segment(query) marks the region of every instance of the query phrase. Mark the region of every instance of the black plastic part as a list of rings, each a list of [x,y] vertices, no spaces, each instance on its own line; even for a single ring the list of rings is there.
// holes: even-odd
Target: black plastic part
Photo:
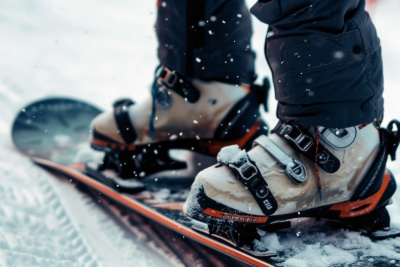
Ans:
[[[291,221],[279,221],[281,222],[276,222],[259,227],[259,229],[264,231],[271,232],[277,231],[280,230],[287,229],[291,228]]]
[[[114,110],[114,114],[116,123],[121,136],[126,144],[129,144],[135,141],[137,137],[137,134],[129,116],[128,109],[129,106],[134,104],[133,100],[127,99],[123,99],[113,103]]]
[[[252,85],[251,90],[243,99],[236,103],[226,115],[216,130],[214,134],[214,139],[219,140],[233,140],[238,139],[247,133],[249,129],[255,122],[260,116],[259,107],[261,103],[263,105],[265,110],[268,110],[267,101],[268,103],[269,82],[268,78],[265,77],[263,85]],[[268,127],[265,131],[266,135],[268,132]]]
[[[174,170],[183,169],[187,166],[185,162],[178,161],[171,158],[168,153],[168,150],[160,150],[154,155],[154,151],[143,149],[140,153],[136,152],[124,151],[118,152],[114,151],[106,153],[103,162],[104,163],[99,166],[99,170],[111,169],[116,171],[121,178],[139,178],[147,176],[154,173],[166,170]]]
[[[378,209],[376,209],[367,214],[360,216],[346,219],[342,219],[342,222],[351,227],[351,229],[356,230],[364,231],[367,233],[371,233],[380,230],[386,229],[390,227],[390,217],[388,212],[385,206]]]
[[[242,227],[232,228],[234,227],[221,226],[209,225],[209,235],[216,235],[225,239],[232,243],[237,247],[242,247],[246,246],[252,250],[254,250],[254,245],[253,240],[260,240],[260,236],[257,231],[256,227]]]
[[[93,169],[90,167],[86,165],[85,168],[85,174],[107,186],[119,192],[133,193],[137,193],[142,191],[146,189],[146,186],[142,183],[138,181],[135,179],[129,186],[126,184],[122,185],[117,182],[110,177],[107,177],[97,170]]]
[[[270,87],[270,82],[268,78],[266,77],[264,77],[262,85],[253,84],[251,87],[251,90],[255,92],[257,100],[262,104],[265,112],[267,112],[269,111],[268,104],[268,99]]]
[[[338,158],[334,155],[319,142],[318,147],[318,154],[316,158],[317,147],[315,138],[306,131],[299,126],[286,124],[280,121],[275,128],[270,132],[275,133],[287,141],[293,149],[294,149],[305,155],[307,158],[313,162],[317,159],[317,165],[329,173],[333,173],[337,171],[340,167],[340,162]]]

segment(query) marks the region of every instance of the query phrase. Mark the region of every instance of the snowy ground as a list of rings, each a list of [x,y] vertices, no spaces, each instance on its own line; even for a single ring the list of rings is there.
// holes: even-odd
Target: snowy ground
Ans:
[[[163,261],[162,256],[155,256],[140,236],[130,233],[101,209],[92,199],[48,174],[15,151],[10,140],[10,126],[14,116],[22,106],[33,100],[51,95],[72,96],[88,100],[108,109],[115,98],[130,96],[141,100],[152,81],[154,68],[157,63],[155,50],[157,46],[153,28],[155,16],[155,1],[93,0],[80,1],[22,0],[0,1],[0,111],[0,266],[144,266],[159,265]],[[301,220],[297,229],[264,237],[263,241],[278,250],[279,254],[275,259],[279,264],[290,266],[333,266],[354,265],[361,260],[373,266],[382,258],[385,265],[400,266],[400,238],[375,243],[353,232],[341,230],[330,230],[326,225],[317,224],[312,220]],[[391,118],[400,119],[397,90],[400,79],[398,64],[400,57],[398,46],[400,39],[400,18],[398,14],[400,4],[399,0],[383,0],[373,13],[383,46],[385,77],[386,125]],[[262,51],[266,26],[255,22],[254,47],[258,53],[257,66],[260,76],[269,74]],[[393,224],[400,226],[400,194],[398,191],[390,208]],[[400,183],[400,161],[388,164]],[[275,123],[274,112],[265,115],[271,126]],[[272,95],[270,101],[271,111],[275,107]]]

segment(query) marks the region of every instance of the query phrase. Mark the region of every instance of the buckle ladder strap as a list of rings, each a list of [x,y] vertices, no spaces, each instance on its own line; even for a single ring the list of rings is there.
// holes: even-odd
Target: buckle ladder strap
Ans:
[[[200,92],[195,86],[188,82],[186,78],[178,73],[174,70],[170,70],[169,68],[161,66],[156,72],[156,78],[158,83],[175,92],[185,99],[190,103],[196,103],[200,97]]]
[[[340,162],[338,158],[334,155],[319,142],[318,147],[318,154],[315,158],[316,148],[316,142],[313,136],[308,133],[304,130],[302,130],[299,126],[286,124],[279,122],[277,126],[271,132],[276,134],[288,141],[291,146],[295,149],[303,154],[314,163],[316,157],[317,159],[317,164],[325,171],[329,173],[333,173],[337,171],[340,167]]]
[[[268,216],[274,213],[277,209],[278,205],[276,200],[270,191],[267,183],[260,173],[260,171],[254,162],[252,161],[244,150],[242,150],[229,162],[220,161],[220,163],[226,165],[235,175],[242,184],[247,188],[254,198],[259,206],[263,213]]]
[[[277,159],[281,164],[285,166],[285,170],[287,175],[292,179],[292,181],[298,184],[304,182],[308,177],[306,169],[303,163],[290,157],[277,145],[267,136],[260,136],[253,142],[256,144],[261,146]]]
[[[133,125],[129,117],[128,108],[131,105],[135,103],[132,100],[128,99],[117,100],[113,105],[114,109],[114,115],[117,126],[119,131],[122,138],[126,144],[130,144],[136,140],[137,136],[137,134]]]

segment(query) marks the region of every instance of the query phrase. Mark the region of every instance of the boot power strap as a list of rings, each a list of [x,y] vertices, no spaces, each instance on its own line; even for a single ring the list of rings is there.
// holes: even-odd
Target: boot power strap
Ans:
[[[285,171],[288,176],[297,184],[304,182],[307,178],[307,172],[304,164],[299,161],[294,159],[289,156],[277,145],[267,136],[264,135],[257,138],[254,142],[255,145],[259,145],[272,155],[285,167]]]
[[[122,138],[126,144],[130,144],[136,140],[137,136],[136,130],[135,129],[129,117],[128,108],[129,106],[134,104],[133,100],[127,99],[122,99],[114,102],[113,106],[114,108],[114,115],[117,126],[120,134]]]
[[[175,92],[186,100],[190,103],[196,103],[200,97],[200,91],[193,85],[183,76],[178,73],[174,70],[170,70],[169,68],[161,66],[157,69],[156,73],[156,77],[157,83]]]
[[[228,162],[223,160],[219,161],[219,163],[225,165],[234,173],[237,178],[248,190],[256,201],[263,213],[268,216],[273,214],[278,208],[278,204],[276,200],[270,191],[267,183],[261,174],[259,170],[254,161],[251,160],[248,155],[243,149],[237,153],[235,157]]]
[[[318,153],[317,158],[316,155],[317,147],[317,143],[314,137],[306,131],[300,127],[296,125],[292,125],[279,122],[277,126],[270,133],[275,133],[279,136],[283,138],[295,149],[304,155],[309,159],[314,162],[316,158],[318,166],[328,173],[335,173],[340,167],[340,160],[319,142],[318,145]]]

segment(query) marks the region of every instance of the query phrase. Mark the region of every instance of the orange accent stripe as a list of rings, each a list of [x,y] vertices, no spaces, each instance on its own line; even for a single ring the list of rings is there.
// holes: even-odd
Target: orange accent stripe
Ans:
[[[336,210],[341,211],[340,218],[346,218],[360,216],[370,212],[375,208],[380,200],[386,189],[389,183],[390,179],[390,173],[386,170],[382,183],[382,185],[379,191],[373,195],[363,200],[353,202],[349,201],[341,203],[336,204],[331,207],[330,210]],[[366,206],[363,208],[361,207]]]
[[[243,91],[247,94],[251,92],[251,90],[250,85],[244,85],[246,86],[242,86]]]
[[[206,236],[178,223],[171,219],[159,213],[131,198],[124,194],[119,193],[101,183],[96,181],[73,169],[63,165],[43,159],[37,158],[30,158],[39,164],[61,171],[67,175],[69,175],[100,192],[120,203],[147,217],[148,218],[161,223],[174,231],[193,239],[203,244],[214,248],[222,253],[230,255],[248,263],[257,266],[273,267],[272,265],[253,257],[227,245],[221,243],[211,238]]]
[[[110,147],[114,149],[118,147],[116,146],[119,146],[119,149],[123,150],[127,150],[134,151],[136,150],[136,146],[132,145],[126,145],[109,142],[100,139],[94,138],[93,139],[91,142],[93,145],[104,147]]]
[[[268,219],[268,217],[262,216],[250,216],[240,215],[223,212],[216,210],[208,208],[202,212],[202,213],[210,216],[227,220],[240,222],[253,223],[265,223]]]
[[[200,141],[198,146],[202,146],[208,148],[209,153],[212,155],[217,155],[221,149],[223,147],[237,144],[241,149],[257,131],[261,126],[261,121],[258,121],[250,128],[248,133],[242,137],[242,138],[230,141]]]
[[[81,163],[73,163],[75,164],[70,164],[66,166],[82,171],[86,170],[85,169],[85,164]]]

